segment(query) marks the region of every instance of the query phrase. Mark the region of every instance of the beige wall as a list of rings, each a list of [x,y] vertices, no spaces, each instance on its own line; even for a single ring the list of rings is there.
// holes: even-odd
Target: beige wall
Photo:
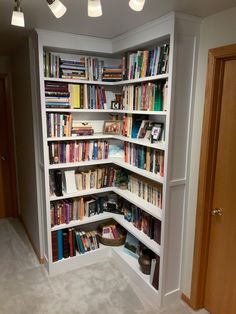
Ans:
[[[197,70],[197,74],[196,89],[194,109],[191,150],[190,165],[190,174],[189,189],[186,214],[185,218],[184,241],[181,288],[184,294],[190,297],[193,252],[194,242],[195,222],[197,195],[197,190],[201,136],[205,90],[207,67],[208,50],[213,48],[230,44],[236,43],[236,7],[229,10],[223,11],[215,15],[209,17],[202,21],[200,36],[199,54]]]

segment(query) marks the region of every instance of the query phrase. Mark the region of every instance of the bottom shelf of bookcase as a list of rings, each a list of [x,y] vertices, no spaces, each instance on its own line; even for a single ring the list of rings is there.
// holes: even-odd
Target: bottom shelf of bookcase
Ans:
[[[124,246],[115,247],[107,246],[100,244],[100,248],[96,250],[72,257],[67,258],[50,264],[49,267],[49,271],[50,275],[54,275],[77,269],[86,266],[99,262],[107,260],[109,257],[116,264],[121,271],[126,273],[129,276],[141,293],[145,295],[150,301],[153,306],[160,306],[159,294],[157,290],[154,288],[150,282],[150,276],[142,273],[139,267],[138,260],[124,251]]]
[[[139,266],[138,259],[128,254],[124,251],[124,247],[120,247],[113,247],[112,252],[112,257],[117,266],[130,277],[135,284],[141,291],[141,293],[145,295],[150,301],[151,304],[155,306],[160,306],[159,294],[157,290],[153,287],[150,281],[150,275],[146,275],[142,273]]]
[[[76,256],[72,257],[64,258],[56,262],[50,263],[48,268],[50,275],[53,275],[66,272],[69,271],[85,266],[101,261],[105,259],[111,255],[111,248],[107,246],[100,244],[100,245],[99,249],[93,250],[88,252],[84,254],[77,254]]]

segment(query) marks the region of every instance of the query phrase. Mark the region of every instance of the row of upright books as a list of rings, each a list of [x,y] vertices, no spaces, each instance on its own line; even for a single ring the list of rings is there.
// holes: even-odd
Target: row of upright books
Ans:
[[[140,85],[131,85],[123,86],[122,95],[122,108],[125,110],[160,111],[167,111],[167,106],[168,98],[167,100],[168,84],[167,80],[164,82],[160,82],[162,81],[152,83],[152,82],[147,83],[143,83]]]
[[[94,131],[90,122],[84,122],[73,119],[72,115],[71,114],[63,113],[47,113],[47,136],[48,138],[52,138],[59,137],[59,138],[66,137],[75,136],[73,137],[80,136],[93,135]]]
[[[161,222],[157,219],[153,217],[139,208],[133,204],[132,204],[128,202],[123,206],[124,212],[124,218],[128,221],[132,223],[136,228],[143,232],[149,237],[159,244],[161,243]]]
[[[104,60],[94,57],[80,56],[76,59],[72,58],[66,58],[59,55],[55,53],[48,52],[44,52],[44,73],[45,77],[50,78],[76,79],[81,80],[101,81],[104,80],[122,80],[122,72],[121,65],[105,65]]]
[[[51,216],[51,227],[58,225],[64,224],[68,224],[72,221],[76,221],[78,220],[82,221],[85,217],[90,217],[100,213],[101,212],[98,212],[99,209],[97,199],[95,199],[91,197],[76,197],[78,198],[68,199],[60,201],[51,202],[50,208]]]
[[[109,145],[107,141],[92,140],[94,141],[80,141],[66,142],[68,141],[62,142],[52,142],[48,143],[49,151],[49,160],[50,164],[67,163],[94,160],[108,159]]]
[[[164,151],[159,150],[131,143],[125,142],[124,147],[124,161],[134,166],[147,171],[157,174],[161,176],[164,176]]]
[[[76,228],[65,229],[56,231],[52,231],[51,235],[52,243],[52,256],[53,262],[55,262],[65,258],[76,256],[78,251],[78,254],[83,254],[89,251],[95,250],[99,248],[99,239],[97,235],[97,231],[92,230],[88,232],[83,231]]]
[[[161,186],[154,185],[149,182],[150,181],[147,182],[144,178],[140,179],[140,177],[133,175],[129,175],[128,178],[128,190],[139,197],[159,208],[162,208],[162,190]]]
[[[48,138],[55,137],[62,137],[67,136],[67,137],[71,136],[72,124],[72,115],[70,114],[51,113],[47,113],[47,134]]]
[[[168,72],[169,56],[169,44],[164,44],[164,45],[153,48],[155,49],[133,52],[129,52],[124,55],[122,63],[123,73],[124,79],[136,79],[141,78],[158,75],[159,74],[163,74]]]
[[[63,192],[68,193],[79,191],[89,190],[94,189],[98,189],[115,186],[117,172],[118,170],[112,167],[98,167],[98,168],[87,170],[82,171],[68,170],[55,170],[50,172],[50,195],[53,196],[55,195],[55,191],[56,185],[60,184],[62,188],[62,180],[63,182],[63,191],[57,196],[62,196]],[[73,187],[71,182],[68,182],[71,187],[72,187],[72,191],[69,191],[66,180],[73,181]],[[58,172],[55,176],[55,171],[61,171],[60,178],[60,182],[58,182]],[[69,176],[68,176],[67,172],[70,172]]]
[[[46,108],[58,108],[64,109],[68,108],[75,109],[106,109],[107,107],[106,98],[106,94],[105,90],[102,86],[98,86],[85,84],[71,84],[60,82],[54,82],[47,81],[45,84],[45,98]]]
[[[44,73],[45,77],[72,79],[84,79],[97,81],[102,80],[111,81],[125,79],[134,79],[141,78],[163,74],[168,72],[169,58],[169,44],[165,44],[149,50],[141,50],[133,52],[127,52],[122,58],[121,65],[117,65],[105,64],[105,60],[95,57],[83,56],[79,56],[76,58],[63,57],[58,54],[45,51],[44,54]]]

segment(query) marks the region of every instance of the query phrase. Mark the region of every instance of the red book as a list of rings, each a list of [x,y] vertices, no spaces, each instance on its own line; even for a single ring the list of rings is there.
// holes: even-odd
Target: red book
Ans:
[[[52,256],[53,262],[59,261],[58,260],[58,251],[57,236],[57,231],[52,231],[51,235],[52,239]]]

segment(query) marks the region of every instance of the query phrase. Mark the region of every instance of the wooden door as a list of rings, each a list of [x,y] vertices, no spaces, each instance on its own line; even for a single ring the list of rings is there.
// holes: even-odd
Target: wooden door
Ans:
[[[191,295],[187,301],[191,307],[196,310],[204,307],[212,314],[236,314],[236,204],[235,200],[236,192],[236,110],[236,44],[209,50],[208,59],[207,81],[205,99],[205,107],[203,125],[199,176],[195,239],[192,280]]]
[[[235,199],[236,193],[236,59],[225,61],[224,66],[221,110],[219,128],[218,147],[217,152],[214,189],[211,216],[208,263],[207,270],[205,294],[205,308],[212,314],[236,314],[236,203]]]
[[[3,75],[0,75],[0,115],[1,119],[0,128],[0,218],[3,218],[11,216],[16,216],[16,185],[14,165],[13,142],[11,124],[11,116],[9,96],[9,91],[7,81],[7,77]]]

